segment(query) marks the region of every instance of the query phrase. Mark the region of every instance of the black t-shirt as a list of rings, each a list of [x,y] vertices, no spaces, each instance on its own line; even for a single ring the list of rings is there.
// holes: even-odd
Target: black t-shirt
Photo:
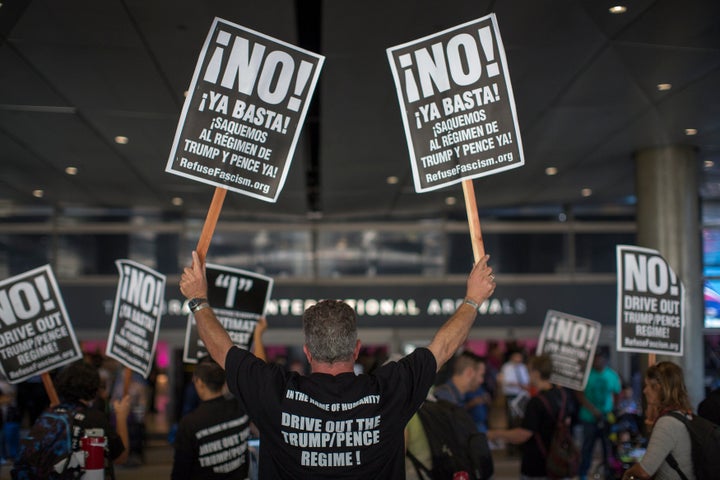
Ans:
[[[81,408],[81,410],[85,417],[80,423],[83,429],[102,429],[107,440],[106,461],[106,467],[112,466],[112,461],[121,455],[125,449],[122,440],[111,425],[106,414],[94,407]]]
[[[317,478],[377,480],[405,478],[404,459],[404,427],[424,400],[435,378],[436,363],[429,349],[421,348],[397,362],[391,362],[377,369],[372,375],[344,373],[335,376],[319,373],[303,376],[293,372],[288,373],[278,366],[262,362],[247,351],[233,347],[228,353],[225,364],[229,389],[240,399],[260,431],[260,478],[275,479],[306,479]]]
[[[542,477],[546,476],[546,459],[538,445],[536,435],[539,434],[546,451],[548,450],[555,428],[562,400],[560,387],[540,392],[537,396],[531,398],[527,405],[521,427],[534,433],[522,446],[521,473],[525,475]],[[574,415],[575,405],[572,396],[569,392],[565,392],[566,399],[565,416],[570,416]],[[543,402],[537,397],[543,395],[552,409],[552,416],[548,411]]]
[[[221,396],[201,403],[196,409],[183,417],[179,423],[174,444],[174,459],[171,479],[176,480],[184,479],[193,480],[227,480],[246,479],[248,475],[247,441],[249,434],[249,418],[237,400],[233,398],[226,398]]]

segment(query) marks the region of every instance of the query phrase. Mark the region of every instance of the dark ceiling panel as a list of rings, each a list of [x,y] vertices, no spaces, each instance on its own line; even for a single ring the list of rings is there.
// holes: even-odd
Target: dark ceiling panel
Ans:
[[[478,205],[484,209],[530,209],[553,205],[626,205],[634,190],[634,153],[644,148],[687,143],[697,148],[699,162],[720,156],[720,1],[704,0],[680,3],[669,0],[639,0],[629,3],[625,15],[611,15],[607,10],[611,2],[511,0],[381,1],[356,2],[285,0],[269,2],[230,1],[32,0],[0,46],[0,204],[138,208],[205,213],[214,187],[164,172],[183,101],[205,38],[215,15],[292,44],[318,42],[317,51],[327,57],[316,94],[318,110],[308,118],[282,193],[274,205],[230,192],[222,215],[234,219],[300,221],[317,216],[311,199],[317,197],[323,220],[464,217],[462,191],[458,184],[423,194],[415,194],[400,112],[385,49],[495,12],[506,49],[527,164],[522,168],[474,180]],[[32,198],[31,189],[41,181],[50,193],[43,199]],[[81,169],[78,176],[68,178],[63,169],[72,163]],[[671,91],[657,92],[657,82],[673,83]],[[558,176],[548,177],[544,172],[549,165],[559,168]],[[115,144],[115,135],[129,136],[128,145]],[[586,185],[595,191],[586,199],[578,192]],[[176,195],[185,199],[182,208],[170,204]],[[690,126],[700,132],[692,138],[683,133]],[[388,176],[398,176],[398,183],[387,184]]]

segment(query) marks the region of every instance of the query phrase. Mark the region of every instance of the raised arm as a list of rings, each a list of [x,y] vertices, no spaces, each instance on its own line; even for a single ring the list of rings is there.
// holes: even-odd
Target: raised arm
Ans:
[[[257,358],[267,362],[267,356],[262,337],[268,326],[267,318],[263,317],[260,317],[255,329],[253,340],[253,353]]]
[[[475,265],[468,278],[465,300],[454,313],[437,332],[428,347],[435,357],[438,371],[466,340],[473,323],[477,314],[477,307],[493,293],[495,288],[494,276],[491,268],[486,264],[490,256],[486,255]]]
[[[212,309],[209,306],[197,309],[194,314],[199,334],[212,358],[224,369],[225,361],[228,350],[233,346],[232,340],[227,332],[217,319]],[[204,262],[200,261],[196,251],[192,251],[192,266],[185,268],[180,281],[180,288],[183,295],[188,299],[206,299],[208,290]]]

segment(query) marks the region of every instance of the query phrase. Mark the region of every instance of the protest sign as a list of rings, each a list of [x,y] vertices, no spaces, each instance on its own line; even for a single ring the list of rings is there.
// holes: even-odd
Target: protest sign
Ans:
[[[221,266],[208,263],[206,267],[206,273],[208,285],[208,302],[212,307],[218,320],[229,334],[233,343],[241,348],[248,349],[252,343],[254,331],[259,318],[263,316],[272,290],[273,282],[272,278],[244,270]],[[195,363],[208,354],[207,350],[198,335],[194,317],[191,312],[187,320],[183,361],[189,363]]]
[[[505,52],[495,15],[490,15],[417,40],[387,49],[387,53],[395,83],[410,154],[416,192],[430,191],[468,179],[480,177],[519,167],[524,164],[522,144]]]
[[[617,351],[623,351],[682,356],[683,352],[684,318],[684,287],[675,273],[658,251],[637,246],[619,245],[616,247],[617,267]]]
[[[141,264],[128,260],[117,260],[116,265],[120,274],[115,300],[106,355],[147,378],[151,370],[159,332],[166,281],[165,276]]]
[[[80,349],[55,278],[49,264],[8,279],[0,283],[0,364],[7,379],[12,383],[19,383],[31,377],[54,369],[82,358],[82,353]]]
[[[552,358],[553,370],[550,380],[553,384],[560,385],[575,390],[584,390],[592,365],[601,330],[601,323],[573,315],[552,310],[548,310],[543,328],[536,351],[537,355],[546,354]]]
[[[319,55],[219,18],[215,18],[200,55],[183,108],[165,171],[274,203],[283,186],[324,58]]]

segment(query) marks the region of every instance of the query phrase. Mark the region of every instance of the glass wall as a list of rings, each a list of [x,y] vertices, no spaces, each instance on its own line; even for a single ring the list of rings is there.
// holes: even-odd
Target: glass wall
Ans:
[[[473,255],[467,223],[460,220],[377,223],[291,224],[224,221],[221,217],[213,236],[207,259],[213,263],[250,270],[279,278],[316,279],[346,277],[400,276],[429,277],[466,274],[472,265]],[[99,214],[95,211],[64,211],[45,215],[19,215],[0,218],[0,273],[3,279],[49,263],[58,278],[113,277],[117,275],[115,260],[123,258],[131,259],[168,275],[177,275],[188,262],[200,236],[204,219],[162,215],[151,212],[130,212]],[[481,226],[485,251],[491,254],[494,269],[499,273],[519,275],[595,274],[606,274],[615,271],[615,245],[621,243],[634,244],[635,226],[631,221],[574,222],[552,216],[542,220],[493,217]]]

